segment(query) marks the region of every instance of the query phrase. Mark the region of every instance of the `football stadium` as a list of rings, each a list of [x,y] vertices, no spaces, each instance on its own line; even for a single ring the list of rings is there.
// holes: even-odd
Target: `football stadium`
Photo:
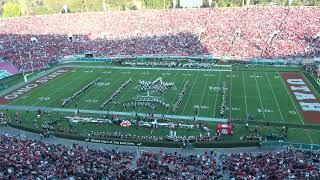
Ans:
[[[5,0],[0,3],[0,179],[320,179],[320,1],[265,1],[171,0],[127,0],[123,1],[109,0],[39,0]]]

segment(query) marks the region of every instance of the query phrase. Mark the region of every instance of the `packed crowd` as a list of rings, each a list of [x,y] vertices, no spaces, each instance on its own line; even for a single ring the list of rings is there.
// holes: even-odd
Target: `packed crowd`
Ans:
[[[1,46],[0,57],[11,62],[20,69],[44,68],[49,63],[68,55],[91,52],[98,56],[153,54],[192,55],[212,55],[217,57],[252,58],[283,58],[306,57],[319,57],[320,53],[320,9],[315,7],[286,8],[282,7],[253,7],[251,8],[226,8],[222,9],[216,8],[199,9],[157,10],[122,12],[92,13],[79,13],[59,15],[25,17],[0,20],[0,48]],[[34,36],[36,40],[31,41]]]
[[[217,166],[217,162],[215,157],[211,154],[207,153],[203,155],[195,155],[183,156],[179,154],[175,153],[173,154],[161,152],[159,153],[154,153],[144,152],[138,160],[137,163],[137,171],[140,171],[139,176],[143,179],[198,179],[202,180],[207,179],[222,179],[223,175],[220,168]]]
[[[8,137],[1,135],[0,138],[0,179],[65,179],[71,177],[77,177],[83,179],[95,179],[110,178],[115,179],[126,173],[131,165],[135,154],[130,152],[120,152],[113,150],[97,150],[89,149],[74,145],[74,146],[70,148],[62,145],[57,145],[47,144],[37,141],[27,140],[23,140],[16,138]]]
[[[26,140],[4,136],[0,136],[0,151],[2,155],[0,158],[0,178],[9,179],[76,179],[74,178],[88,179],[178,179],[185,178],[189,176],[195,177],[200,176],[202,180],[207,176],[213,177],[217,175],[216,169],[217,167],[215,157],[209,154],[184,156],[176,153],[172,154],[166,153],[154,153],[140,152],[138,155],[137,152],[110,150],[96,150],[75,145],[68,147],[61,145],[46,144],[38,141]]]
[[[136,152],[101,149],[86,148],[78,145],[67,146],[50,144],[32,140],[24,140],[19,138],[0,135],[0,178],[3,179],[108,179],[320,179],[320,154],[316,152],[287,149],[278,152],[258,153],[242,153],[222,154],[218,155],[213,151],[206,151],[203,153],[197,153],[193,155],[186,155],[175,152],[171,153],[161,151],[155,152],[140,151]]]
[[[229,174],[230,178],[241,179],[253,179],[254,177],[258,179],[320,179],[320,154],[312,152],[306,151],[289,150],[287,151],[279,152],[275,153],[271,153],[262,154],[264,153],[254,154],[248,153],[230,154],[226,154],[221,156],[222,164],[222,169]]]

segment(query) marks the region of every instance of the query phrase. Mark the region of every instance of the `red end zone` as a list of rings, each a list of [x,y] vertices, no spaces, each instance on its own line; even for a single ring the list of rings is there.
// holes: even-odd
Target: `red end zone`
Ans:
[[[1,97],[0,98],[0,104],[7,104],[28,93],[39,87],[60,76],[70,71],[73,68],[64,67],[62,68],[60,68],[48,74],[47,75],[30,82],[20,87],[5,95]]]
[[[299,107],[300,111],[304,117],[304,121],[308,123],[320,123],[320,101],[312,90],[311,85],[307,82],[302,74],[294,73],[282,73],[281,75],[286,82],[289,90],[290,90],[291,94],[294,98]]]

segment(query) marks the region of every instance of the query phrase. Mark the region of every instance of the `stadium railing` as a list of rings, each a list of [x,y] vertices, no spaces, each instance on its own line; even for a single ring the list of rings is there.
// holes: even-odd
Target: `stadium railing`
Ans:
[[[318,144],[309,144],[293,143],[289,142],[273,141],[263,141],[262,143],[261,141],[261,146],[264,147],[281,147],[285,148],[290,147],[294,149],[307,150],[316,151],[320,151],[320,145]]]
[[[58,61],[59,63],[63,63],[78,62],[111,62],[111,59],[109,58],[99,57],[99,58],[97,57],[89,58],[78,55],[76,56],[70,56],[63,58]]]

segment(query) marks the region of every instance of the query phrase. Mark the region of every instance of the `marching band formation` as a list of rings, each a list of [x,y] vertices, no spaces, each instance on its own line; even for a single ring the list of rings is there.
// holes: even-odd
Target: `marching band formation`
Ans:
[[[67,104],[74,101],[77,97],[94,85],[101,80],[101,77],[100,77],[95,80],[91,82],[85,86],[80,90],[76,92],[70,97],[69,97],[63,101],[62,106],[63,107]]]
[[[105,101],[100,107],[101,110],[108,104],[113,101],[114,98],[119,95],[122,90],[132,82],[131,78],[124,83],[112,94],[110,98]]]
[[[156,106],[153,104],[157,104],[167,109],[170,107],[170,104],[168,104],[164,102],[163,101],[156,98],[147,96],[148,97],[140,97],[136,99],[122,103],[123,108],[127,109],[129,107],[134,107],[132,108],[140,107],[144,107],[154,109],[156,109]]]
[[[210,69],[215,67],[216,65],[213,63],[201,63],[195,62],[193,63],[179,64],[179,67],[188,68],[203,69]]]
[[[168,109],[172,106],[172,113],[176,113],[178,109],[181,105],[183,100],[187,93],[188,87],[191,83],[187,80],[183,85],[179,93],[178,92],[178,97],[175,103],[171,105],[155,97],[149,95],[149,93],[158,93],[163,94],[165,90],[169,88],[174,86],[176,84],[173,82],[164,82],[161,77],[160,77],[152,81],[147,81],[141,80],[138,82],[140,86],[138,89],[140,93],[148,92],[148,96],[143,96],[137,97],[127,101],[120,103],[124,109],[144,107],[145,108],[156,110],[157,106],[159,106],[163,108]],[[91,82],[79,91],[75,93],[70,97],[63,101],[62,106],[63,108],[67,104],[74,101],[76,98],[88,89],[101,80],[101,76],[95,80]],[[118,96],[122,91],[125,87],[132,83],[132,79],[131,78],[125,82],[116,90],[113,93],[100,107],[100,110],[102,110]],[[222,90],[223,96],[220,112],[221,117],[224,117],[226,102],[227,85],[224,81]]]
[[[226,99],[227,89],[228,91],[227,84],[226,82],[223,82],[223,86],[222,91],[223,89],[222,94],[222,102],[220,108],[220,114],[222,118],[225,116]],[[230,110],[231,112],[231,109]]]
[[[122,64],[120,65],[127,66],[137,66],[154,67],[175,67],[179,64],[177,62],[171,61],[155,62],[135,62],[125,61],[120,63]]]
[[[168,82],[163,82],[161,77],[160,77],[155,80],[151,82],[149,81],[139,81],[140,87],[139,86],[139,91],[140,93],[145,92],[157,92],[161,94],[167,89],[174,86],[174,84],[173,82],[167,83]]]
[[[140,107],[150,108],[155,110],[156,108],[156,107],[152,102],[136,101],[127,101],[129,102],[125,102],[121,105],[123,105],[123,108],[127,109],[129,107],[135,108]]]
[[[186,63],[170,61],[156,62],[135,62],[125,61],[120,63],[123,66],[136,66],[153,67],[165,67],[169,68],[180,67],[187,68],[204,69],[209,69],[217,67],[221,67],[222,66],[218,66],[214,63],[208,63],[192,62]]]
[[[169,88],[174,86],[174,84],[173,82],[167,83],[169,82],[163,82],[162,78],[160,77],[152,81],[139,81],[140,86],[139,88],[139,92],[142,93],[147,92],[148,94],[148,96],[144,97],[139,97],[135,99],[128,101],[122,103],[123,108],[127,109],[129,107],[135,108],[140,107],[144,107],[154,109],[156,109],[156,105],[154,104],[157,104],[167,109],[170,107],[170,104],[168,104],[156,98],[149,96],[149,93],[158,93],[163,94],[164,91]]]
[[[186,81],[183,86],[182,90],[180,91],[178,95],[178,99],[174,105],[172,107],[172,112],[175,114],[177,110],[180,106],[185,95],[186,95],[187,89],[187,88],[189,85],[190,84],[189,81]]]

